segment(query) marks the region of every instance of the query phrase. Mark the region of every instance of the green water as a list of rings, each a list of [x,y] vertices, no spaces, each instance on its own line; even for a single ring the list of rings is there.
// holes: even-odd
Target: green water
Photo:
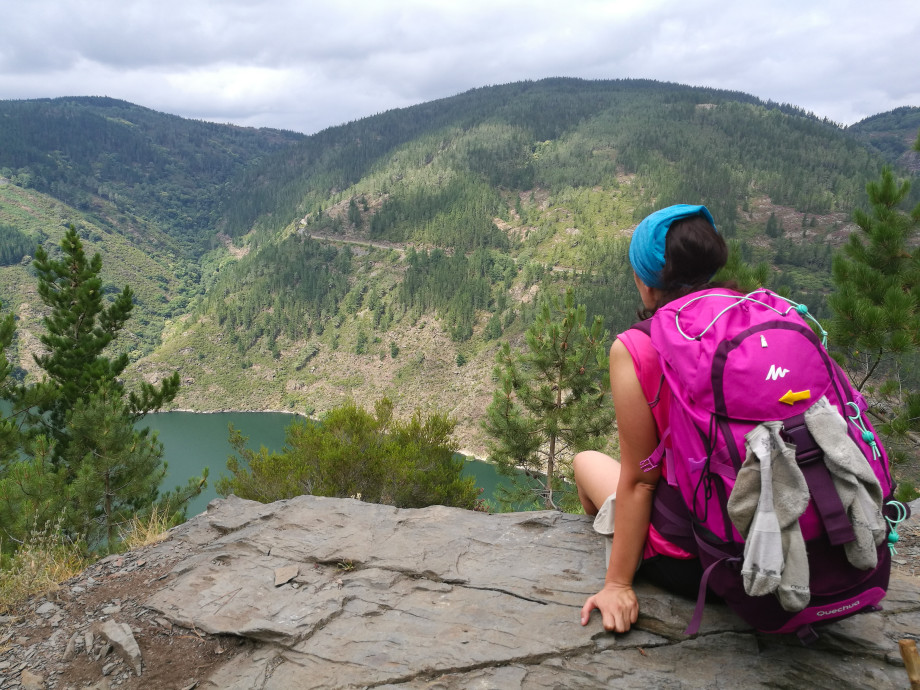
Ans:
[[[184,485],[189,477],[200,475],[204,467],[208,467],[210,472],[207,489],[191,502],[187,513],[189,517],[204,511],[209,501],[217,497],[214,486],[219,476],[228,474],[226,463],[228,456],[234,453],[228,441],[228,425],[232,424],[248,438],[248,446],[256,451],[261,445],[272,451],[280,451],[284,445],[285,428],[295,419],[295,415],[266,412],[234,412],[209,414],[186,412],[169,412],[148,415],[140,422],[140,426],[148,426],[157,433],[164,446],[164,459],[169,467],[163,488],[171,489],[178,484]],[[491,464],[467,458],[463,474],[475,476],[477,485],[483,488],[482,498],[490,499],[499,483],[509,481],[499,475]]]

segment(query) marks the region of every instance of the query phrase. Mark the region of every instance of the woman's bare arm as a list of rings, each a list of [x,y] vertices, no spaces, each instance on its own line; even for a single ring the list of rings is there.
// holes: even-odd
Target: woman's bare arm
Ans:
[[[631,356],[623,343],[617,340],[611,348],[610,365],[611,385],[619,430],[621,471],[618,484],[615,511],[615,533],[603,591],[589,598],[582,610],[582,623],[586,624],[592,608],[600,609],[605,629],[626,633],[638,617],[638,603],[632,588],[633,577],[641,559],[649,524],[654,491],[660,475],[659,469],[644,473],[639,465],[657,447],[658,439],[654,419],[637,378]]]

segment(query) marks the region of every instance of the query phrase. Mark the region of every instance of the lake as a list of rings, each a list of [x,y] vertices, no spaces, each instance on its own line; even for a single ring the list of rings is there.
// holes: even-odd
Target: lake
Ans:
[[[227,458],[235,453],[228,441],[228,427],[231,423],[247,437],[249,447],[257,451],[261,445],[272,451],[280,451],[283,447],[286,427],[296,419],[296,415],[273,412],[236,412],[216,413],[167,412],[150,414],[143,418],[138,426],[148,426],[157,433],[164,446],[164,459],[169,466],[163,489],[171,489],[177,485],[184,485],[191,476],[199,476],[205,467],[209,468],[208,486],[202,494],[191,501],[186,515],[190,517],[204,511],[208,503],[217,496],[214,486],[220,476],[229,474],[226,465]],[[463,475],[475,477],[477,486],[484,488],[482,498],[490,499],[499,483],[509,481],[497,473],[492,464],[467,458]]]

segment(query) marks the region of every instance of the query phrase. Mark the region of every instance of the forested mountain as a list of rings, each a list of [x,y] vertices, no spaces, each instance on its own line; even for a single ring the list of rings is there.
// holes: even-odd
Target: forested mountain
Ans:
[[[36,290],[37,282],[31,261],[37,246],[42,243],[55,258],[59,255],[58,247],[67,228],[72,224],[76,227],[88,252],[99,252],[105,257],[102,274],[106,294],[113,298],[126,284],[132,287],[138,307],[122,344],[133,360],[149,353],[158,345],[165,320],[185,313],[191,301],[199,292],[200,271],[196,264],[170,249],[170,242],[150,224],[138,219],[125,223],[119,233],[58,200],[31,189],[25,189],[0,178],[0,299],[3,315],[11,310],[16,314],[19,351],[17,376],[21,377],[35,368],[31,353],[36,347],[42,312]]]
[[[89,215],[94,221],[120,230],[120,213],[155,223],[182,251],[196,255],[212,246],[227,183],[245,168],[276,151],[304,138],[301,134],[274,130],[245,128],[195,121],[167,115],[111,98],[83,97],[12,101],[0,101],[0,174],[18,185],[45,193]]]
[[[133,375],[155,380],[178,368],[185,382],[178,405],[198,409],[327,409],[351,395],[364,403],[387,393],[403,412],[417,407],[442,408],[459,418],[461,439],[472,448],[481,448],[478,421],[492,391],[491,364],[498,341],[519,341],[542,292],[572,285],[590,313],[601,314],[612,333],[634,321],[636,300],[625,254],[626,236],[645,212],[673,202],[705,203],[748,261],[770,263],[773,285],[806,300],[818,315],[824,310],[832,248],[846,239],[853,209],[863,202],[865,185],[893,155],[871,133],[910,129],[914,109],[877,116],[846,130],[794,107],[765,102],[741,93],[636,80],[596,81],[554,79],[485,88],[349,123],[310,136],[190,122],[108,99],[65,99],[0,103],[0,173],[7,181],[0,202],[1,261],[25,280],[31,248],[75,217],[87,237],[107,249],[111,236],[149,255],[141,278],[161,286],[138,298],[149,339],[138,344]],[[45,214],[52,231],[43,232],[40,221],[23,222],[23,198],[41,191],[70,205]],[[24,122],[28,113],[56,124],[52,135]],[[9,303],[10,280],[0,282],[4,304]],[[165,324],[161,343],[148,340]],[[28,303],[27,293],[17,293],[13,303]],[[78,142],[81,127],[94,134]]]
[[[831,194],[841,201],[859,194],[860,190],[835,188],[879,162],[863,146],[840,134],[836,126],[790,106],[767,103],[741,93],[640,80],[591,81],[551,79],[478,89],[457,96],[389,112],[321,132],[278,154],[277,158],[241,179],[228,207],[227,226],[233,236],[248,231],[264,213],[305,214],[325,203],[330,192],[354,185],[397,148],[413,142],[403,155],[433,155],[459,134],[469,134],[460,166],[490,185],[511,188],[589,186],[610,180],[618,167],[625,172],[649,172],[664,193],[738,197],[740,190],[724,186],[739,182],[728,173],[741,165],[748,180],[756,182],[780,204],[796,204],[804,211],[827,212]],[[536,143],[552,146],[534,151]]]
[[[852,133],[866,141],[880,152],[889,160],[915,173],[920,172],[920,154],[911,149],[920,128],[920,107],[901,107],[886,113],[878,114],[865,119],[847,129]]]

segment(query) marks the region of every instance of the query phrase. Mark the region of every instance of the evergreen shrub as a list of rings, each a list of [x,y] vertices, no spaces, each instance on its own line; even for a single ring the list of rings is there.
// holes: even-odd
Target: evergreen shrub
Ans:
[[[418,410],[407,422],[393,419],[393,403],[385,397],[376,403],[373,415],[351,402],[329,411],[320,421],[298,420],[287,427],[284,449],[279,453],[262,448],[257,452],[246,448],[246,436],[230,425],[230,442],[240,457],[229,457],[227,464],[232,476],[220,479],[216,487],[219,494],[237,496],[266,503],[306,494],[331,497],[357,498],[366,502],[387,504],[402,508],[418,508],[436,504],[473,509],[477,507],[479,492],[472,477],[462,477],[463,460],[458,458],[452,436],[456,424],[444,414],[434,413],[424,418]]]

